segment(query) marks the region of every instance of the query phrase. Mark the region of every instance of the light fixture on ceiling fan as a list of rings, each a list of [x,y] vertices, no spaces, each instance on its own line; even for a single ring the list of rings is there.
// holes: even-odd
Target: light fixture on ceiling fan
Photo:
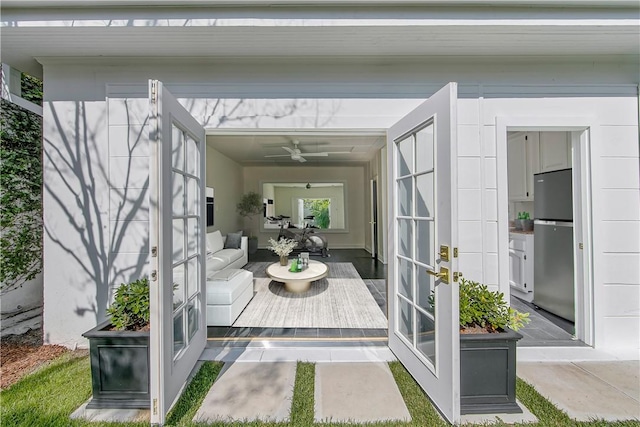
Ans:
[[[299,141],[295,140],[293,142],[294,147],[292,150],[290,147],[282,146],[283,149],[290,153],[289,154],[273,155],[269,155],[263,156],[266,158],[289,157],[293,160],[301,162],[306,162],[305,157],[327,157],[329,154],[329,152],[307,153],[303,153],[298,147]]]
[[[311,184],[309,183],[307,183],[305,187],[307,188],[305,189],[310,189],[311,188]]]

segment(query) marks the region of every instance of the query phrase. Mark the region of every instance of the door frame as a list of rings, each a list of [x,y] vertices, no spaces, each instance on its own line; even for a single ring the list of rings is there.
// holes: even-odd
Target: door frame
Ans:
[[[378,252],[379,239],[378,227],[379,221],[379,212],[378,205],[379,207],[378,186],[378,176],[376,175],[370,179],[370,209],[371,251],[372,259],[378,259],[379,250]]]
[[[588,345],[595,346],[594,277],[593,271],[594,259],[592,205],[592,181],[591,156],[592,144],[599,134],[599,126],[592,117],[568,117],[534,116],[496,116],[496,144],[498,219],[498,266],[500,283],[509,283],[509,237],[507,157],[507,131],[565,131],[571,133],[572,149],[572,165],[576,166],[573,173],[574,181],[579,183],[579,201],[574,190],[574,213],[578,203],[580,216],[574,217],[574,241],[581,235],[584,248],[582,257],[578,257],[578,244],[574,245],[574,262],[582,261],[582,268],[575,270],[574,281],[575,307],[576,311],[575,330],[576,337]]]

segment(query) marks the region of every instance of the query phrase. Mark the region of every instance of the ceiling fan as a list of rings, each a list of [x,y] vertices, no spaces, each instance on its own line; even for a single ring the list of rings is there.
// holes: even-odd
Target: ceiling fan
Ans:
[[[290,147],[282,146],[283,149],[290,153],[289,154],[273,155],[267,155],[263,157],[267,158],[284,157],[289,157],[293,160],[301,162],[306,162],[305,157],[326,157],[330,154],[328,152],[308,153],[302,153],[298,147],[299,141],[295,140],[293,142],[294,147],[292,150]]]

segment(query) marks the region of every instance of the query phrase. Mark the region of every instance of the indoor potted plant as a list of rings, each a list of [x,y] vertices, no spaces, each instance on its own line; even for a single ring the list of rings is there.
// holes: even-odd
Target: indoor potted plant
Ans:
[[[262,213],[264,208],[261,195],[255,192],[248,192],[242,196],[241,200],[237,203],[236,208],[239,215],[246,219],[249,219],[258,214]],[[248,244],[248,253],[252,254],[256,253],[258,246],[258,241],[257,236],[253,236],[252,229],[249,229]]]
[[[488,290],[487,286],[461,278],[459,287],[460,299],[460,348],[461,414],[484,413],[517,413],[522,412],[516,402],[516,342],[523,337],[515,331],[529,322],[528,313],[521,313],[507,306],[503,293]]]
[[[117,289],[113,303],[106,311],[111,317],[82,335],[89,339],[93,397],[87,408],[150,408],[149,365],[149,283],[146,277],[127,284],[123,284]]]
[[[517,218],[515,221],[515,229],[525,231],[533,231],[533,221],[530,217],[529,212],[524,212],[518,212]]]
[[[270,237],[269,242],[270,246],[267,247],[267,249],[271,250],[277,254],[280,258],[280,265],[285,266],[288,264],[288,256],[293,250],[297,245],[298,242],[292,239],[281,238],[281,239],[277,241]]]

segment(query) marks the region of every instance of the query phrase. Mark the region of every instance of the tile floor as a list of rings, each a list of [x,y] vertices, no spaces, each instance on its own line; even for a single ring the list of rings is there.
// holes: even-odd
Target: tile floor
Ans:
[[[518,331],[523,337],[518,343],[518,347],[538,347],[561,346],[565,347],[572,346],[587,346],[584,343],[578,340],[570,333],[566,329],[571,330],[571,324],[565,320],[558,318],[550,313],[537,309],[532,305],[512,296],[511,299],[511,307],[519,311],[530,313],[530,323]]]

